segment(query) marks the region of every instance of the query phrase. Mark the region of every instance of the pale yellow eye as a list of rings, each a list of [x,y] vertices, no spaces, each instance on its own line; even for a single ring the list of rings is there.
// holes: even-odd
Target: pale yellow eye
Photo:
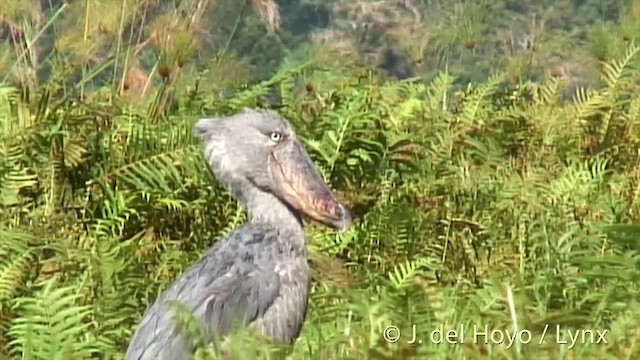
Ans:
[[[278,132],[272,132],[270,135],[270,140],[274,142],[280,142],[282,139],[282,134]]]

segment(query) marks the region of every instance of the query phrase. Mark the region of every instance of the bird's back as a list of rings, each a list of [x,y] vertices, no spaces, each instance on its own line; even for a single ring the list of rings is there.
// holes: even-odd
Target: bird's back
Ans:
[[[218,242],[206,255],[190,268],[166,290],[145,313],[129,345],[124,360],[186,360],[192,357],[192,345],[175,324],[175,313],[169,302],[174,299],[191,311],[199,322],[208,342],[213,335],[226,336],[234,322],[243,319],[277,341],[292,342],[298,336],[306,314],[309,277],[306,259],[306,252],[293,249],[288,245],[278,240],[279,232],[269,227],[250,223],[230,233],[225,239]]]

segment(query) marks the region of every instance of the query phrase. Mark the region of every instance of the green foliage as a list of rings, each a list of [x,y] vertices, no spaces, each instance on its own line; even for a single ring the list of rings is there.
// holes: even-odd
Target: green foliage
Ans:
[[[283,19],[281,32],[253,35],[276,24],[272,1],[253,1],[248,5],[199,1],[156,4],[144,25],[141,1],[51,1],[45,11],[35,2],[10,1],[0,12],[0,22],[14,30],[21,29],[26,40],[1,46],[0,65],[11,64],[6,76],[21,86],[0,86],[0,359],[120,359],[142,314],[157,295],[220,238],[247,219],[243,209],[215,182],[192,135],[192,125],[199,117],[230,114],[246,107],[275,105],[294,124],[321,173],[358,216],[355,226],[342,234],[312,224],[307,231],[314,280],[307,322],[294,348],[276,346],[240,330],[221,345],[232,358],[357,359],[482,359],[577,358],[632,359],[640,354],[639,341],[640,250],[637,245],[640,194],[638,100],[637,2],[630,2],[619,23],[580,28],[557,13],[545,13],[553,30],[527,29],[531,34],[515,34],[510,45],[492,52],[485,45],[504,36],[503,18],[510,14],[522,23],[525,12],[553,2],[430,2],[431,17],[442,15],[442,23],[412,22],[390,2],[280,2]],[[380,71],[360,64],[390,46],[412,60],[426,60],[409,71],[427,77],[392,80]],[[578,87],[564,75],[545,76],[559,49],[573,53],[594,87]],[[473,327],[531,333],[531,344],[473,342]],[[558,344],[556,329],[608,331],[606,344]],[[298,47],[310,28],[311,9],[333,19],[325,34]],[[437,329],[465,331],[464,343],[433,345],[429,333]],[[592,20],[599,4],[590,1],[580,6],[554,1],[565,13],[574,10]],[[214,351],[190,331],[199,347],[195,359],[214,359]],[[185,64],[210,43],[215,45],[203,57],[204,69]],[[384,341],[386,327],[397,326],[402,336],[398,342]],[[600,9],[608,21],[623,5],[613,3]],[[532,49],[519,40],[533,34],[538,40]],[[359,27],[364,23],[386,23],[393,17],[392,27]],[[423,344],[409,344],[413,324]],[[201,36],[210,14],[212,39]],[[404,1],[406,6],[425,10],[427,5]],[[189,313],[177,318],[190,330]],[[44,39],[55,39],[53,50],[43,45]],[[357,46],[357,54],[347,52],[344,44]],[[105,10],[102,22],[91,20]],[[176,37],[161,41],[168,30]],[[296,5],[310,11],[297,14]]]
[[[277,74],[270,80],[250,86],[230,97],[199,93],[180,96],[166,110],[148,109],[97,99],[56,98],[45,88],[27,100],[9,87],[2,90],[1,194],[0,323],[3,351],[12,358],[37,359],[119,358],[144,310],[164,288],[224,234],[244,221],[244,211],[215,183],[190,132],[193,122],[203,114],[228,114],[260,103],[275,90],[283,101],[280,111],[294,123],[322,174],[358,214],[357,224],[344,234],[311,225],[308,232],[314,279],[309,315],[301,337],[293,349],[277,348],[240,331],[225,342],[224,350],[245,358],[376,358],[535,358],[569,357],[630,358],[638,356],[636,314],[639,294],[638,249],[634,242],[635,227],[608,226],[638,221],[637,121],[635,47],[632,43],[620,59],[602,65],[603,88],[580,91],[574,102],[563,101],[562,84],[556,79],[510,86],[503,73],[456,91],[453,77],[442,72],[428,84],[413,80],[386,81],[367,68],[343,69],[340,76],[331,76],[323,69],[306,64]],[[472,343],[473,325],[494,329],[531,331],[531,344]],[[567,346],[555,342],[555,328],[608,330],[608,344]],[[455,345],[428,345],[429,332],[442,326],[444,330],[465,328],[467,342]],[[383,340],[383,329],[397,325],[404,337],[394,345]],[[413,323],[424,339],[422,346],[406,344]],[[299,85],[327,78],[320,90]],[[212,358],[212,349],[200,348],[195,358]],[[538,344],[547,324],[553,334]]]

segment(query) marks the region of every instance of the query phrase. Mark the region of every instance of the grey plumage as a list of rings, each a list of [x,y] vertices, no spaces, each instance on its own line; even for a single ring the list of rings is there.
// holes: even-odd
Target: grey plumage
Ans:
[[[352,223],[350,213],[335,197],[322,180],[288,122],[273,111],[245,109],[242,113],[227,118],[201,119],[195,126],[195,134],[203,140],[204,153],[215,176],[247,209],[249,221],[215,244],[208,253],[165,290],[146,312],[131,341],[125,356],[125,360],[185,360],[190,358],[193,350],[175,325],[168,300],[176,300],[190,309],[202,326],[207,338],[227,335],[233,322],[240,320],[277,342],[293,343],[300,334],[306,315],[310,280],[303,228],[302,215],[338,229],[344,229]]]

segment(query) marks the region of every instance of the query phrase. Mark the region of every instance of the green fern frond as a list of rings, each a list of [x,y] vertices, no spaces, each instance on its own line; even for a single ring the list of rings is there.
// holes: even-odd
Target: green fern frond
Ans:
[[[104,186],[105,199],[103,200],[102,215],[92,227],[93,235],[96,239],[107,238],[114,238],[119,239],[123,234],[125,225],[130,218],[137,215],[137,211],[128,205],[131,199],[126,197],[122,192],[114,192]]]
[[[487,98],[497,91],[499,86],[503,83],[506,75],[502,73],[498,73],[493,75],[484,83],[472,90],[472,94],[465,98],[464,105],[458,118],[462,123],[471,128],[483,124],[488,110],[487,108],[488,102]]]
[[[84,359],[92,356],[93,352],[100,351],[104,345],[91,336],[89,330],[90,324],[85,322],[86,317],[91,314],[91,307],[75,305],[78,298],[76,286],[57,287],[55,281],[48,281],[34,297],[25,297],[16,299],[16,308],[25,315],[14,319],[7,335],[12,339],[9,344],[13,355],[19,355],[24,359]]]
[[[624,55],[621,59],[614,59],[609,62],[603,62],[602,78],[608,88],[612,91],[616,91],[618,85],[625,77],[629,75],[630,67],[635,57],[640,49],[632,42],[628,47]]]
[[[31,264],[34,259],[36,252],[34,245],[38,242],[34,236],[14,230],[0,230],[0,261],[0,312],[6,303],[25,288],[27,276],[31,271]]]
[[[427,93],[428,95],[426,100],[433,114],[434,113],[439,113],[445,116],[447,116],[452,95],[453,95],[452,90],[453,85],[456,79],[455,77],[445,72],[440,72],[432,81],[427,88]]]
[[[412,280],[417,276],[421,274],[423,267],[427,266],[432,262],[428,259],[424,258],[421,258],[416,260],[408,260],[404,263],[401,263],[396,266],[391,273],[388,274],[392,284],[397,289],[401,289],[411,285]]]
[[[551,77],[546,79],[544,83],[536,88],[537,91],[533,92],[534,101],[538,104],[552,104],[559,99],[560,91],[560,82],[558,78]],[[579,90],[583,88],[578,88]]]

